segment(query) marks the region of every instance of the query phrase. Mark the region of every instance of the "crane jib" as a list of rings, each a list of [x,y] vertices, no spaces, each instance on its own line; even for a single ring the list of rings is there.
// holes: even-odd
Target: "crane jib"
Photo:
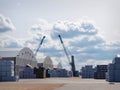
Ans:
[[[62,39],[61,35],[58,35],[59,38],[62,45],[67,58],[69,62],[70,63],[71,63],[68,53],[64,44]]]
[[[43,41],[45,37],[44,35],[41,41],[40,45],[42,45]]]
[[[39,49],[41,46],[45,38],[45,36],[43,36],[43,37],[35,53],[35,57],[36,56],[39,50]]]
[[[62,39],[60,35],[57,36],[60,38],[61,43],[63,43]]]

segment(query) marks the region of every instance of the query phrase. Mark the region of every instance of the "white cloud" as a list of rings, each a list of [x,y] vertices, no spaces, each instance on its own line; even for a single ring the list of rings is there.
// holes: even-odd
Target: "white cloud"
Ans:
[[[0,33],[2,33],[15,30],[16,29],[14,25],[13,24],[10,19],[0,14]]]
[[[76,67],[79,71],[80,69],[80,68],[86,65],[93,65],[95,67],[97,65],[107,65],[113,61],[111,60],[112,61],[108,60],[103,60],[105,61],[101,60],[95,60],[91,59],[80,63],[76,63]]]
[[[97,34],[97,27],[95,26],[90,22],[84,21],[86,22],[81,22],[75,21],[77,22],[65,21],[61,21],[59,22],[55,22],[57,23],[53,24],[53,31],[51,33],[52,38],[54,39],[56,36],[56,35],[60,34],[65,38],[70,38],[77,37],[81,35],[81,36],[84,35],[93,35]]]
[[[17,41],[17,39],[10,36],[4,34],[0,34],[0,47],[3,48],[3,47],[8,48],[14,48],[12,47],[17,48],[21,47],[21,45],[19,41],[18,39]]]
[[[58,36],[60,33],[62,37],[65,45],[68,50],[75,56],[76,62],[78,64],[80,64],[82,59],[83,64],[87,63],[88,64],[101,64],[106,63],[111,61],[115,54],[119,53],[120,48],[118,45],[120,42],[116,42],[110,43],[108,44],[101,36],[98,31],[99,31],[97,26],[92,22],[87,20],[86,21],[82,20],[81,22],[75,21],[77,22],[66,21],[62,21],[51,23],[46,22],[48,21],[41,20],[39,24],[35,24],[34,28],[33,30],[33,26],[31,31],[29,31],[29,32],[35,41],[35,43],[31,45],[33,46],[36,45],[37,47],[38,43],[36,42],[40,42],[41,39],[44,34],[46,37],[44,42],[41,48],[42,49],[44,49],[44,55],[47,55],[51,57],[55,57],[52,59],[56,59],[65,60],[63,63],[63,67],[64,67],[68,68],[69,66],[67,61],[66,60],[65,54],[59,39]],[[29,44],[31,44],[30,42]]]
[[[56,65],[58,63],[56,62],[62,61],[63,67],[68,69],[70,68],[69,63],[66,57],[62,46],[58,37],[58,34],[61,34],[62,37],[65,45],[68,50],[72,53],[68,55],[72,55],[71,54],[75,56],[75,61],[77,69],[78,69],[82,66],[88,64],[96,65],[99,64],[105,64],[109,63],[113,59],[115,55],[119,53],[120,49],[120,41],[114,42],[106,42],[101,36],[98,31],[99,31],[97,26],[91,22],[89,21],[83,21],[79,22],[79,21],[74,22],[68,21],[51,22],[47,22],[49,21],[39,19],[39,20],[38,24],[34,24],[28,32],[28,38],[23,39],[25,38],[18,39],[13,37],[1,35],[0,38],[1,42],[0,43],[0,47],[28,47],[30,48],[35,52],[43,36],[46,36],[40,49],[36,57],[38,61],[38,62],[42,62],[45,57],[46,56],[50,56],[53,60]]]

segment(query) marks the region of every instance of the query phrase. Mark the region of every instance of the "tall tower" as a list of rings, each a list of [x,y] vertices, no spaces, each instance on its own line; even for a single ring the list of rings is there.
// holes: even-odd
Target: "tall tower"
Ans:
[[[74,56],[71,56],[71,63],[73,76],[75,76],[75,67]]]

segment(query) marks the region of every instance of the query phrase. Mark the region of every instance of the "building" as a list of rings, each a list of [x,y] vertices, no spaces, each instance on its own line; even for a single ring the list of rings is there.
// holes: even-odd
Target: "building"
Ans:
[[[65,69],[52,69],[54,70],[50,70],[50,77],[69,77],[68,71]]]
[[[49,56],[45,57],[45,58],[43,62],[43,67],[46,69],[53,69],[53,62]]]
[[[94,78],[94,69],[92,65],[86,65],[84,68],[83,66],[81,70],[81,74],[82,76],[80,77],[85,78]]]
[[[15,81],[19,80],[19,76],[18,69],[16,66],[16,63],[15,58],[9,57],[2,57],[0,60],[0,81]]]
[[[23,76],[23,73],[20,72],[23,72],[26,66],[37,67],[37,62],[35,57],[31,49],[30,49],[26,47],[20,50],[18,49],[5,49],[0,51],[0,68],[1,66],[0,71],[0,81],[15,81],[19,79],[19,77]]]
[[[120,82],[120,55],[118,55],[113,59],[112,64],[111,62],[108,66],[108,70],[106,74],[106,80],[110,82]]]
[[[94,79],[105,79],[106,78],[107,66],[109,65],[97,65],[95,69],[94,75]]]
[[[63,68],[61,62],[59,62],[57,66],[58,69],[62,69]]]

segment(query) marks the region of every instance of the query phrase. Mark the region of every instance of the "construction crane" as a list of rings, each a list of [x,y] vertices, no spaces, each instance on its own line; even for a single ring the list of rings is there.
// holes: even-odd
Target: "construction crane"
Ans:
[[[72,75],[73,76],[75,76],[75,70],[74,57],[75,56],[71,55],[71,59],[70,60],[69,55],[67,51],[63,41],[61,35],[58,35],[59,38],[62,45],[67,58],[71,67]]]
[[[34,55],[36,56],[38,52],[40,47],[41,47],[42,44],[44,39],[45,39],[45,37],[44,35],[40,43],[39,44],[39,45]],[[26,64],[27,67],[34,68],[30,65],[32,64]]]
[[[40,40],[42,41],[40,42],[38,47],[35,53],[35,57],[36,56],[39,50],[39,49],[41,46],[45,38],[45,36],[42,36],[44,37]]]
[[[70,65],[71,63],[68,52],[67,51],[62,39],[61,35],[58,35],[58,36],[63,47],[65,53],[69,62]]]

